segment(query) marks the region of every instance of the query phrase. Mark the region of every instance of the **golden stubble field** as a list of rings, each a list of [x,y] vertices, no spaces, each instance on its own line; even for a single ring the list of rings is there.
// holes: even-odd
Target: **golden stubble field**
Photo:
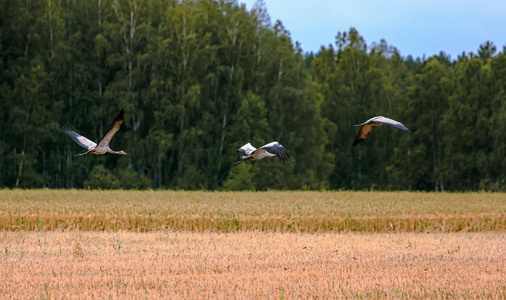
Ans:
[[[506,194],[492,193],[438,194],[432,193],[384,192],[213,192],[131,191],[33,190],[0,190],[0,230],[51,231],[56,230],[77,229],[89,231],[115,231],[122,230],[142,232],[161,230],[201,232],[234,232],[251,231],[324,233],[331,232],[451,232],[506,231]]]
[[[506,298],[506,231],[505,227],[506,195],[478,193],[471,194],[312,192],[272,192],[250,193],[183,192],[17,191],[5,190],[0,192],[0,298],[191,298],[331,298],[354,297],[379,298]]]
[[[473,233],[421,234],[409,233],[387,234],[312,234],[251,232],[231,233],[183,233],[167,232],[145,233],[123,232],[75,232],[4,232],[0,234],[2,246],[0,281],[0,298],[162,298],[166,299],[183,298],[325,298],[362,296],[367,297],[468,298],[504,298],[506,294],[506,236],[502,233]]]

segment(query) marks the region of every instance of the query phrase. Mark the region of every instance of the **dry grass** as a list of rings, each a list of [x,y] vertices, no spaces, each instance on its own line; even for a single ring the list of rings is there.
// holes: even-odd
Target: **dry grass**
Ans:
[[[452,194],[393,192],[197,192],[151,191],[138,192],[126,191],[32,190],[0,190],[0,231],[14,231],[18,230],[39,231],[77,229],[89,231],[114,231],[123,230],[143,232],[157,230],[165,230],[191,232],[240,232],[251,231],[320,233],[331,232],[473,232],[506,230],[506,194],[478,193]]]
[[[379,298],[480,298],[506,299],[506,194],[471,193],[467,194],[341,192],[261,192],[257,193],[81,191],[21,190],[0,190],[0,298],[198,298],[331,298],[354,297]]]
[[[162,298],[166,299],[183,298],[197,299],[206,298],[335,298],[347,297],[400,298],[481,298],[504,299],[506,295],[506,235],[502,233],[451,233],[417,234],[413,233],[383,234],[332,233],[314,234],[246,232],[225,234],[218,233],[162,232],[147,233],[125,232],[82,232],[78,231],[30,232],[0,232],[0,298]]]

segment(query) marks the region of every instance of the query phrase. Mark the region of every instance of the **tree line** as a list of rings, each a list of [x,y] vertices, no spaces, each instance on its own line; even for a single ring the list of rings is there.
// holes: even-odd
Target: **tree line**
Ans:
[[[292,42],[289,32],[280,21],[272,22],[261,0],[249,10],[235,1],[219,0],[22,0],[0,0],[0,187],[19,188],[107,188],[142,189],[151,188],[225,190],[306,189],[358,189],[455,191],[476,190],[505,191],[506,184],[506,50],[499,51],[491,41],[484,42],[475,53],[463,53],[454,60],[443,52],[428,58],[405,57],[385,40],[368,45],[356,29],[337,33],[335,41],[313,53],[304,52],[300,45]],[[112,149],[124,149],[129,155],[119,157],[112,155],[74,157],[81,149],[57,128],[67,124],[85,137],[98,141],[121,108],[125,108],[125,122],[110,144]],[[257,147],[275,140],[283,144],[292,158],[284,163],[274,159],[243,163],[233,168],[237,149],[248,142]],[[357,129],[350,127],[378,115],[391,117],[416,130],[412,135],[392,128],[374,128],[368,140],[351,148]]]

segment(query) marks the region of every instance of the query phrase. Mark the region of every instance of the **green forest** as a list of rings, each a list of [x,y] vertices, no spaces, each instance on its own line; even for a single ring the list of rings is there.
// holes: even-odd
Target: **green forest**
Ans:
[[[506,48],[487,40],[476,46],[476,51],[451,58],[443,52],[431,57],[416,58],[401,55],[400,50],[384,41],[367,43],[356,28],[336,29],[336,38],[315,53],[303,51],[280,21],[272,22],[262,0],[249,9],[233,0],[0,0],[0,188],[49,188],[259,190],[275,189],[330,190],[506,191]],[[95,141],[99,140],[122,107],[125,111],[124,123],[111,142],[111,149],[127,151],[128,155],[91,155],[73,157],[84,150],[58,129],[62,124]],[[291,155],[286,163],[274,158],[247,162],[234,166],[237,148],[249,142],[256,147],[278,140]],[[392,118],[415,130],[411,135],[389,126],[374,127],[367,140],[351,147],[358,129],[351,127],[379,114]]]

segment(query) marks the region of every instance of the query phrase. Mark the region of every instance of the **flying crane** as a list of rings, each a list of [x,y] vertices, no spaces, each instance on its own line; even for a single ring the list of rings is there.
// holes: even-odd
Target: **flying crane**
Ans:
[[[361,127],[358,132],[355,138],[354,142],[352,146],[354,146],[359,143],[365,140],[368,135],[371,131],[373,126],[389,125],[402,130],[406,132],[412,132],[401,123],[392,119],[381,116],[377,116],[372,118],[361,124],[353,125],[353,127]]]
[[[233,164],[236,165],[244,161],[249,160],[258,160],[262,159],[266,157],[273,157],[277,156],[280,160],[285,161],[290,157],[288,153],[283,146],[276,141],[275,141],[258,148],[253,147],[250,143],[248,143],[238,149],[237,151],[238,153],[242,152],[246,155],[240,157],[240,160]]]
[[[107,153],[116,154],[126,155],[127,153],[122,150],[118,151],[114,151],[110,149],[109,144],[113,137],[118,131],[123,122],[124,111],[122,108],[121,110],[111,124],[108,130],[98,143],[98,144],[77,133],[69,128],[63,128],[62,131],[66,133],[70,138],[80,146],[88,150],[87,152],[75,155],[75,157],[85,155],[89,153],[98,155]]]

